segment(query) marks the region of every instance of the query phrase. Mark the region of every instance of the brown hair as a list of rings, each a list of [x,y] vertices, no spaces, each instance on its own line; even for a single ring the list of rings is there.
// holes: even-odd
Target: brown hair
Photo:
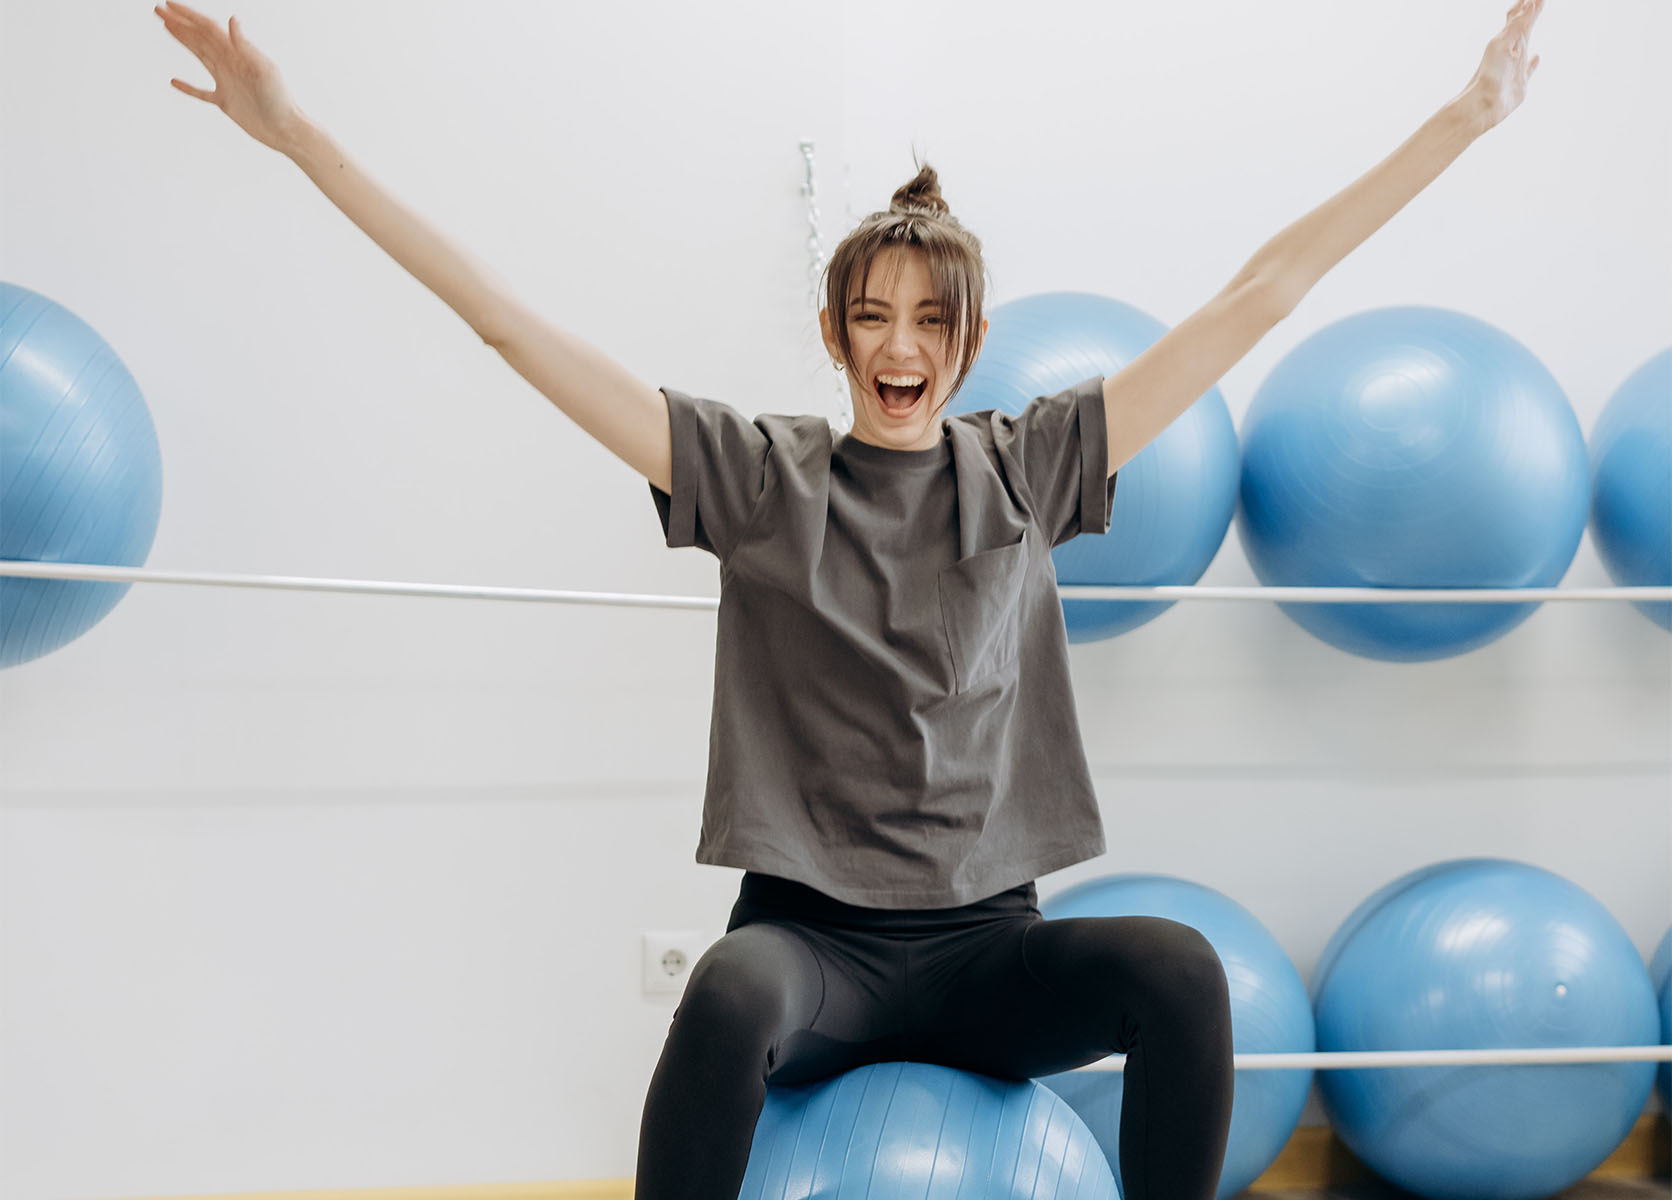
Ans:
[[[957,372],[950,394],[958,392],[978,353],[984,294],[984,267],[979,240],[954,218],[939,189],[937,173],[924,163],[912,180],[894,192],[889,209],[870,214],[840,242],[825,269],[825,292],[834,338],[845,362],[853,357],[846,314],[850,297],[864,295],[873,263],[880,255],[899,247],[914,247],[925,255],[934,296],[943,313],[942,338],[948,353],[958,353]]]

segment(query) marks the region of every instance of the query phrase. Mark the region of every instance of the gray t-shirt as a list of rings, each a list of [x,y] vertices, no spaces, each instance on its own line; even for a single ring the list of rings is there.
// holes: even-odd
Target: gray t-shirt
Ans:
[[[1083,531],[1107,532],[1115,482],[1109,474],[1100,378],[1031,402],[1017,418],[992,410],[943,418],[943,439],[929,450],[895,451],[836,434],[823,416],[760,415],[752,422],[727,405],[666,389],[672,445],[671,495],[650,487],[670,547],[701,547],[719,559],[721,580],[708,771],[697,861],[789,877],[847,903],[878,908],[933,908],[967,904],[1104,852],[1104,838],[1070,687],[1066,634],[1050,549]]]

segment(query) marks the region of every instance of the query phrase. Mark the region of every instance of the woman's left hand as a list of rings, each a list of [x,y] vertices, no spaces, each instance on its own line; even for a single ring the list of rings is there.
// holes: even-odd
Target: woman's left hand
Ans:
[[[1477,71],[1464,93],[1476,106],[1487,129],[1503,121],[1524,99],[1528,82],[1540,61],[1537,56],[1528,57],[1528,42],[1532,28],[1542,10],[1544,0],[1519,0],[1508,13],[1505,26],[1489,44]]]

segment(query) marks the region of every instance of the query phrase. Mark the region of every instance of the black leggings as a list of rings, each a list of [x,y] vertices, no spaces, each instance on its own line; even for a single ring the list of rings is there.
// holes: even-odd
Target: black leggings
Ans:
[[[877,1061],[922,1061],[1011,1080],[1043,1077],[1117,1053],[1127,1054],[1119,1134],[1120,1164],[1126,1200],[1213,1200],[1225,1154],[1233,1092],[1231,1021],[1226,976],[1215,952],[1200,932],[1155,916],[1042,920],[1031,883],[962,907],[927,910],[882,910],[844,904],[796,882],[747,873],[726,933],[696,964],[677,1010],[646,1099],[638,1155],[636,1200],[736,1200],[768,1083],[804,1083]]]

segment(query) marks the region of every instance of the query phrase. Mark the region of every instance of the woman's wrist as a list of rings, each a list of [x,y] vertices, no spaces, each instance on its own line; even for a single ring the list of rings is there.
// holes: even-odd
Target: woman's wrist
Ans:
[[[1477,88],[1469,87],[1448,102],[1443,111],[1447,112],[1459,127],[1466,130],[1472,139],[1477,138],[1497,124],[1501,117],[1494,118],[1489,100]]]
[[[288,121],[276,132],[273,147],[306,170],[310,161],[317,161],[320,156],[319,152],[330,143],[324,130],[309,119],[299,108]]]

